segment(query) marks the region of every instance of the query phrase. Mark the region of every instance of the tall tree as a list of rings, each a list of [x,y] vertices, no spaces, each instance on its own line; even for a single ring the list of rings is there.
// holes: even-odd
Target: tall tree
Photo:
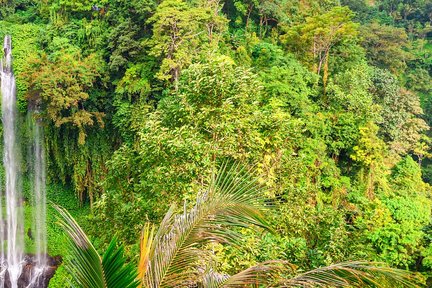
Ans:
[[[164,0],[157,8],[154,15],[147,21],[153,25],[153,37],[146,43],[150,49],[150,54],[160,59],[161,63],[158,78],[162,80],[168,80],[174,83],[177,88],[181,70],[191,64],[193,59],[199,58],[199,52],[205,50],[212,42],[215,38],[214,36],[219,30],[223,30],[225,22],[223,17],[218,15],[214,10],[218,11],[218,2],[206,7],[194,7],[183,0]]]
[[[363,38],[362,45],[366,48],[368,60],[374,65],[384,69],[388,69],[396,74],[402,74],[406,66],[407,61],[411,59],[411,55],[407,50],[409,44],[408,37],[404,29],[386,25],[380,25],[375,22],[362,27],[362,32]]]
[[[319,15],[307,18],[306,22],[288,29],[286,34],[281,36],[283,42],[295,52],[299,54],[302,59],[312,67],[310,68],[319,75],[324,71],[323,76],[323,81],[326,85],[328,77],[328,66],[331,49],[339,43],[356,36],[358,33],[358,25],[352,22],[353,13],[346,7],[335,7],[326,13]]]

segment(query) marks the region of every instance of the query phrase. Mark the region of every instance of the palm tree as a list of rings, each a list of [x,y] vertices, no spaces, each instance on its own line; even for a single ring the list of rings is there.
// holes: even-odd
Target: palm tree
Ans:
[[[224,165],[220,168],[219,172],[213,175],[209,184],[199,193],[195,205],[188,211],[185,204],[182,213],[176,214],[176,206],[172,205],[157,230],[147,222],[141,236],[141,251],[137,274],[134,274],[132,267],[125,264],[122,247],[116,249],[114,239],[101,259],[82,230],[69,214],[61,208],[56,207],[62,217],[61,223],[71,240],[71,260],[66,263],[66,267],[80,287],[93,288],[141,287],[146,288],[185,287],[204,287],[208,288],[227,287],[244,287],[248,285],[265,285],[265,287],[396,287],[420,287],[412,281],[409,272],[386,267],[379,263],[357,262],[348,262],[317,269],[297,275],[294,266],[282,261],[271,261],[254,266],[234,275],[228,275],[219,273],[208,266],[211,253],[205,246],[213,242],[236,244],[241,237],[233,228],[238,227],[258,227],[272,231],[264,218],[265,206],[264,191],[250,172],[238,165]],[[139,282],[134,280],[136,275]]]

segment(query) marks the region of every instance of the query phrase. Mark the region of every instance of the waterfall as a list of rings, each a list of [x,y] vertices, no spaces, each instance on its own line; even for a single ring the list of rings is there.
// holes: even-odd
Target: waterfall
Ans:
[[[30,112],[28,115],[28,127],[32,140],[29,156],[29,163],[32,163],[32,170],[33,178],[32,185],[34,213],[34,234],[36,252],[33,269],[31,272],[29,283],[27,287],[43,287],[45,273],[48,268],[47,261],[46,214],[46,192],[45,181],[46,183],[45,166],[43,128],[38,118],[37,120],[38,112],[37,107],[30,107]]]
[[[5,172],[5,178],[6,230],[6,242],[7,250],[4,254],[6,263],[3,265],[7,272],[11,284],[10,287],[14,288],[18,288],[18,280],[22,271],[24,259],[23,254],[24,240],[22,199],[18,183],[18,177],[19,169],[16,121],[17,112],[16,109],[16,94],[15,79],[12,71],[11,36],[6,36],[4,42],[4,57],[1,64],[1,82],[2,104],[2,119],[3,127],[4,149],[3,161]]]
[[[44,152],[43,131],[40,122],[36,122],[34,133],[34,171],[34,190],[36,210],[35,214],[36,226],[35,230],[36,232],[36,244],[37,262],[39,266],[46,266],[47,241],[46,236],[46,190],[45,183],[46,179],[45,172],[45,163]]]
[[[2,106],[3,139],[4,141],[3,162],[5,173],[5,191],[0,196],[0,288],[45,288],[56,269],[48,265],[47,250],[46,213],[45,162],[43,134],[43,128],[39,120],[35,117],[38,113],[36,104],[29,110],[28,119],[30,138],[29,161],[33,178],[32,184],[33,206],[34,210],[33,221],[33,230],[28,231],[29,238],[33,238],[35,245],[35,256],[24,255],[24,201],[21,194],[19,172],[20,166],[20,148],[17,135],[17,113],[15,80],[12,67],[12,53],[11,36],[6,36],[4,40],[4,55],[0,67]]]

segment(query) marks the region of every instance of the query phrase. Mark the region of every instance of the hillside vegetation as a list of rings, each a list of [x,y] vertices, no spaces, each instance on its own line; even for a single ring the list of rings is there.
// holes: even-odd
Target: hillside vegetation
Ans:
[[[220,244],[212,246],[219,271],[231,273],[270,259],[286,260],[305,270],[348,260],[369,260],[385,262],[392,266],[428,274],[432,267],[432,228],[431,224],[432,142],[432,0],[98,0],[0,0],[0,36],[11,33],[20,112],[24,115],[29,106],[38,108],[45,127],[45,139],[49,181],[54,190],[61,185],[72,188],[81,207],[86,230],[99,248],[106,248],[114,234],[125,246],[130,262],[138,261],[139,236],[145,222],[159,223],[171,203],[193,203],[201,183],[207,183],[219,164],[233,161],[256,168],[268,204],[275,206],[265,215],[276,233],[238,229],[245,239],[239,247]],[[57,204],[75,207],[66,191],[64,203],[59,191],[52,197]],[[61,269],[50,287],[64,287]],[[53,254],[62,250],[51,246]]]

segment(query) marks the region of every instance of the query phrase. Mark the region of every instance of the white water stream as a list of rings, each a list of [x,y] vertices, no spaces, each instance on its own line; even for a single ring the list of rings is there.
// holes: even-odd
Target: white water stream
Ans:
[[[32,172],[33,176],[32,189],[34,200],[33,206],[34,210],[33,224],[34,230],[34,238],[36,249],[35,261],[28,286],[28,288],[35,287],[39,287],[39,283],[43,282],[46,268],[48,268],[47,263],[47,258],[46,215],[46,186],[45,163],[43,135],[43,128],[39,120],[35,118],[37,111],[31,111],[28,118],[29,129],[33,142],[31,146],[32,148],[29,154],[29,162],[32,163]]]
[[[31,121],[31,142],[30,158],[33,177],[32,190],[34,198],[33,234],[36,248],[36,254],[31,263],[25,259],[24,250],[24,223],[23,200],[21,193],[19,180],[20,180],[19,170],[21,164],[19,156],[21,152],[17,135],[17,116],[15,80],[12,68],[12,51],[11,36],[6,36],[4,40],[4,56],[0,66],[2,106],[3,142],[4,140],[3,162],[5,173],[5,193],[0,198],[0,276],[0,288],[20,288],[24,287],[33,288],[42,287],[40,283],[47,265],[47,257],[46,224],[45,220],[46,214],[45,166],[42,127],[38,121]]]
[[[5,170],[5,181],[6,185],[5,189],[6,213],[6,233],[7,237],[6,266],[9,276],[12,288],[18,288],[18,280],[22,270],[23,262],[23,246],[24,248],[23,237],[24,233],[23,228],[23,216],[21,194],[18,184],[18,168],[19,170],[18,158],[16,128],[16,94],[15,79],[12,70],[11,37],[6,35],[4,43],[4,57],[2,62],[1,79],[2,105],[2,119],[3,127],[4,149],[3,162]]]

